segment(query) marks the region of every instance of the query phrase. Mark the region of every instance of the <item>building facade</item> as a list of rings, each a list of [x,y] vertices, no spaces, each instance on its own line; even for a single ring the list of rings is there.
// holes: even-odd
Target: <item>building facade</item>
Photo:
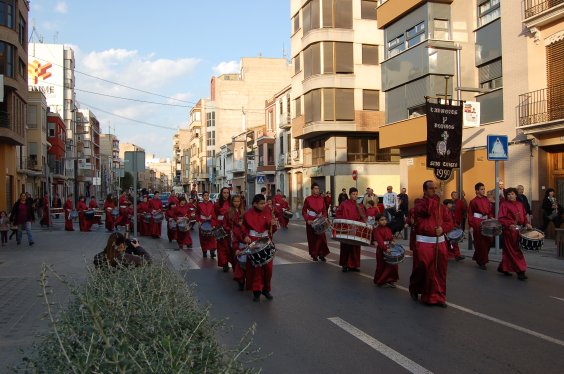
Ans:
[[[49,112],[47,115],[47,140],[50,145],[48,149],[47,162],[51,179],[51,195],[59,194],[59,196],[63,196],[65,182],[67,178],[65,175],[65,171],[64,167],[65,163],[65,154],[66,134],[65,125],[61,117],[58,113]]]
[[[119,155],[119,140],[115,134],[100,134],[100,155],[102,167],[101,174],[102,172],[102,196],[112,193],[116,195],[120,193],[120,180],[122,165],[122,161]]]

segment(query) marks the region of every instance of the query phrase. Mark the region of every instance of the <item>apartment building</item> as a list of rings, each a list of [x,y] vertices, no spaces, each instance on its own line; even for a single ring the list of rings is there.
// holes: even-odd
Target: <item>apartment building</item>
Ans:
[[[65,154],[66,134],[65,125],[61,117],[58,113],[49,112],[47,115],[47,140],[49,144],[47,158],[47,163],[49,167],[49,172],[51,176],[51,195],[59,194],[59,196],[63,196],[64,186],[66,179],[64,167],[65,163]]]
[[[401,157],[400,166],[402,181],[406,181],[411,198],[418,197],[423,180],[433,179],[433,171],[425,168],[426,131],[425,96],[441,96],[479,103],[480,111],[479,126],[464,127],[461,163],[462,178],[457,170],[454,177],[446,184],[446,194],[453,190],[464,190],[468,198],[473,198],[474,184],[481,180],[488,190],[495,187],[495,162],[487,160],[486,135],[507,135],[510,142],[508,162],[501,162],[500,175],[506,186],[523,185],[535,207],[544,194],[543,190],[559,185],[560,136],[562,117],[556,109],[559,105],[555,95],[558,83],[562,83],[562,58],[552,56],[560,47],[559,36],[562,32],[563,2],[527,0],[522,3],[508,0],[407,0],[387,0],[377,8],[378,25],[384,32],[385,50],[382,65],[382,88],[386,97],[386,124],[380,130],[383,147],[399,148]],[[445,90],[445,75],[449,78]]]
[[[291,0],[292,29],[291,44],[294,71],[291,80],[291,137],[303,142],[303,168],[292,170],[288,176],[292,192],[291,199],[293,208],[302,204],[303,198],[311,193],[311,183],[316,182],[323,191],[332,191],[333,195],[342,188],[357,186],[361,191],[370,186],[378,194],[384,194],[387,184],[399,188],[398,157],[395,150],[382,146],[379,129],[385,122],[380,63],[384,48],[383,32],[379,30],[376,18],[377,1],[345,0]],[[353,169],[358,173],[358,181],[352,180]],[[294,144],[291,152],[299,148]]]
[[[183,186],[184,190],[188,191],[190,187],[190,159],[189,155],[190,133],[188,128],[182,128],[177,131],[173,137],[173,157],[172,161],[173,177],[173,186]]]
[[[94,196],[99,199],[103,198],[101,188],[101,168],[100,145],[100,124],[95,115],[88,109],[78,109],[75,114],[76,116],[76,132],[77,164],[78,169],[76,173],[76,179],[77,191],[75,191],[78,196],[83,195],[87,197]]]
[[[210,190],[210,184],[207,160],[213,149],[214,144],[210,146],[210,141],[214,140],[215,132],[215,126],[212,118],[205,118],[207,114],[214,115],[213,111],[208,113],[204,110],[206,101],[201,98],[190,111],[190,122],[188,126],[189,136],[189,150],[188,154],[190,167],[189,176],[190,190],[195,189],[200,192]]]
[[[0,106],[0,210],[10,210],[19,193],[23,192],[22,183],[18,176],[17,167],[17,159],[18,153],[25,144],[26,116],[26,109],[28,93],[27,81],[28,73],[27,69],[28,53],[28,24],[29,2],[12,0],[0,2],[0,46],[3,52],[0,56],[0,73],[3,77]]]
[[[100,155],[102,167],[101,174],[102,172],[102,196],[112,193],[115,195],[119,194],[120,190],[119,186],[120,182],[119,179],[121,174],[122,162],[119,156],[119,140],[115,134],[100,134]]]

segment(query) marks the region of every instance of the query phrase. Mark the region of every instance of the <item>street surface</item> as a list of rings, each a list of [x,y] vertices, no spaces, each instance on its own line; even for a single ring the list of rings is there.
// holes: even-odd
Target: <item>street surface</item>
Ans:
[[[294,221],[287,231],[279,230],[274,237],[278,251],[274,261],[273,301],[252,302],[252,293],[239,291],[232,272],[224,273],[211,258],[203,259],[196,235],[193,250],[175,251],[176,244],[164,239],[140,238],[141,244],[157,258],[164,255],[194,289],[202,305],[209,305],[212,316],[223,321],[231,329],[218,338],[231,347],[255,324],[256,330],[252,340],[260,351],[248,358],[256,360],[249,365],[262,368],[264,373],[405,373],[564,373],[564,260],[540,254],[525,254],[531,266],[526,283],[496,273],[497,262],[490,262],[487,271],[480,270],[469,258],[461,262],[449,262],[447,301],[449,308],[429,307],[410,299],[407,289],[411,266],[409,256],[400,266],[400,279],[397,289],[375,287],[372,280],[375,267],[374,248],[363,247],[361,273],[342,273],[338,263],[339,243],[329,240],[331,252],[327,263],[312,262],[308,254],[303,221]],[[75,282],[82,282],[87,275],[84,270],[96,253],[102,250],[108,235],[102,227],[91,233],[65,232],[60,226],[51,231],[34,228],[34,247],[28,247],[25,235],[21,246],[16,247],[14,240],[0,250],[0,373],[6,372],[5,365],[19,362],[22,356],[17,349],[30,347],[37,333],[46,331],[48,324],[42,317],[46,309],[38,295],[42,290],[37,282],[42,262],[48,263]],[[50,276],[55,292],[55,302],[63,304],[68,294],[64,287]],[[470,254],[462,243],[463,254]],[[555,243],[547,241],[546,247]]]

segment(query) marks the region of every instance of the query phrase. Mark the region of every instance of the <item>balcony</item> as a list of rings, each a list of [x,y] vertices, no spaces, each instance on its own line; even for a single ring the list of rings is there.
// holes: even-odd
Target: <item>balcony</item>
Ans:
[[[524,3],[524,22],[527,27],[534,27],[543,26],[560,19],[564,19],[564,0],[526,0]]]
[[[409,13],[414,9],[428,2],[450,4],[455,0],[388,0],[386,1],[381,1],[380,5],[377,9],[377,21],[379,29],[383,29],[398,19]]]
[[[5,143],[12,145],[25,145],[25,139],[23,134],[18,134],[15,130],[14,126],[11,122],[10,114],[4,111],[0,111],[0,142]]]
[[[399,148],[417,145],[426,143],[427,137],[427,129],[426,116],[424,115],[400,121],[381,127],[379,131],[380,137],[380,148]]]
[[[564,129],[564,84],[559,84],[543,89],[534,91],[519,95],[519,120],[518,127],[526,134],[531,134],[555,131]]]
[[[385,124],[385,113],[380,111],[355,111],[355,117],[354,121],[320,121],[304,124],[301,133],[291,132],[296,139],[306,139],[329,133],[342,133],[365,132],[378,132],[380,127]]]
[[[280,130],[281,129],[287,129],[291,128],[292,123],[291,122],[291,117],[290,113],[284,112],[281,114],[279,114],[279,121],[278,121]]]

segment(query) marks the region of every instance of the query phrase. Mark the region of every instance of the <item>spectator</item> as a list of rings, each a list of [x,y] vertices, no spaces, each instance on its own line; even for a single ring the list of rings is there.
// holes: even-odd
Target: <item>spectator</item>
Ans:
[[[562,222],[561,217],[563,211],[561,206],[558,202],[555,195],[555,190],[552,188],[548,188],[545,193],[545,196],[542,203],[543,223],[541,229],[544,232],[547,228],[550,222],[553,222],[555,228],[559,228]]]
[[[387,186],[387,192],[385,193],[383,197],[383,201],[385,212],[387,216],[388,221],[391,221],[397,209],[398,200],[397,195],[393,190],[393,186]]]
[[[398,210],[402,212],[404,215],[404,217],[407,217],[409,209],[409,203],[408,196],[406,192],[406,188],[404,187],[402,188],[401,189],[401,193],[397,195],[399,203]]]
[[[1,246],[5,246],[7,244],[8,240],[8,234],[7,236],[9,229],[9,218],[6,212],[1,210],[0,215],[0,230]]]
[[[326,210],[330,210],[332,203],[332,198],[330,190],[325,193],[325,206]]]
[[[52,204],[52,208],[62,208],[62,201],[58,193],[56,193],[53,199]],[[55,213],[55,218],[59,219],[59,213]]]
[[[338,203],[339,205],[343,202],[348,200],[348,196],[344,187],[338,197]]]
[[[94,265],[98,268],[105,266],[114,267],[122,266],[126,267],[133,266],[139,266],[152,263],[152,259],[148,252],[142,248],[136,239],[127,240],[122,233],[116,232],[109,236],[105,249],[94,257]]]
[[[16,239],[17,245],[21,244],[22,236],[22,230],[26,229],[25,230],[27,235],[29,245],[33,247],[34,243],[31,231],[31,225],[34,220],[34,214],[33,199],[29,198],[26,193],[20,194],[20,200],[15,203],[11,211],[10,220],[13,224],[17,226]]]
[[[518,193],[517,197],[517,201],[521,202],[523,204],[525,211],[527,215],[528,222],[531,223],[533,218],[532,215],[532,210],[529,203],[527,196],[524,193],[524,186],[522,185],[518,185],[516,189]]]
[[[363,197],[363,201],[362,202],[366,209],[367,207],[368,209],[368,203],[369,201],[373,201],[375,206],[376,205],[378,204],[378,197],[375,193],[374,195],[373,189],[369,188],[367,188],[367,191]]]

